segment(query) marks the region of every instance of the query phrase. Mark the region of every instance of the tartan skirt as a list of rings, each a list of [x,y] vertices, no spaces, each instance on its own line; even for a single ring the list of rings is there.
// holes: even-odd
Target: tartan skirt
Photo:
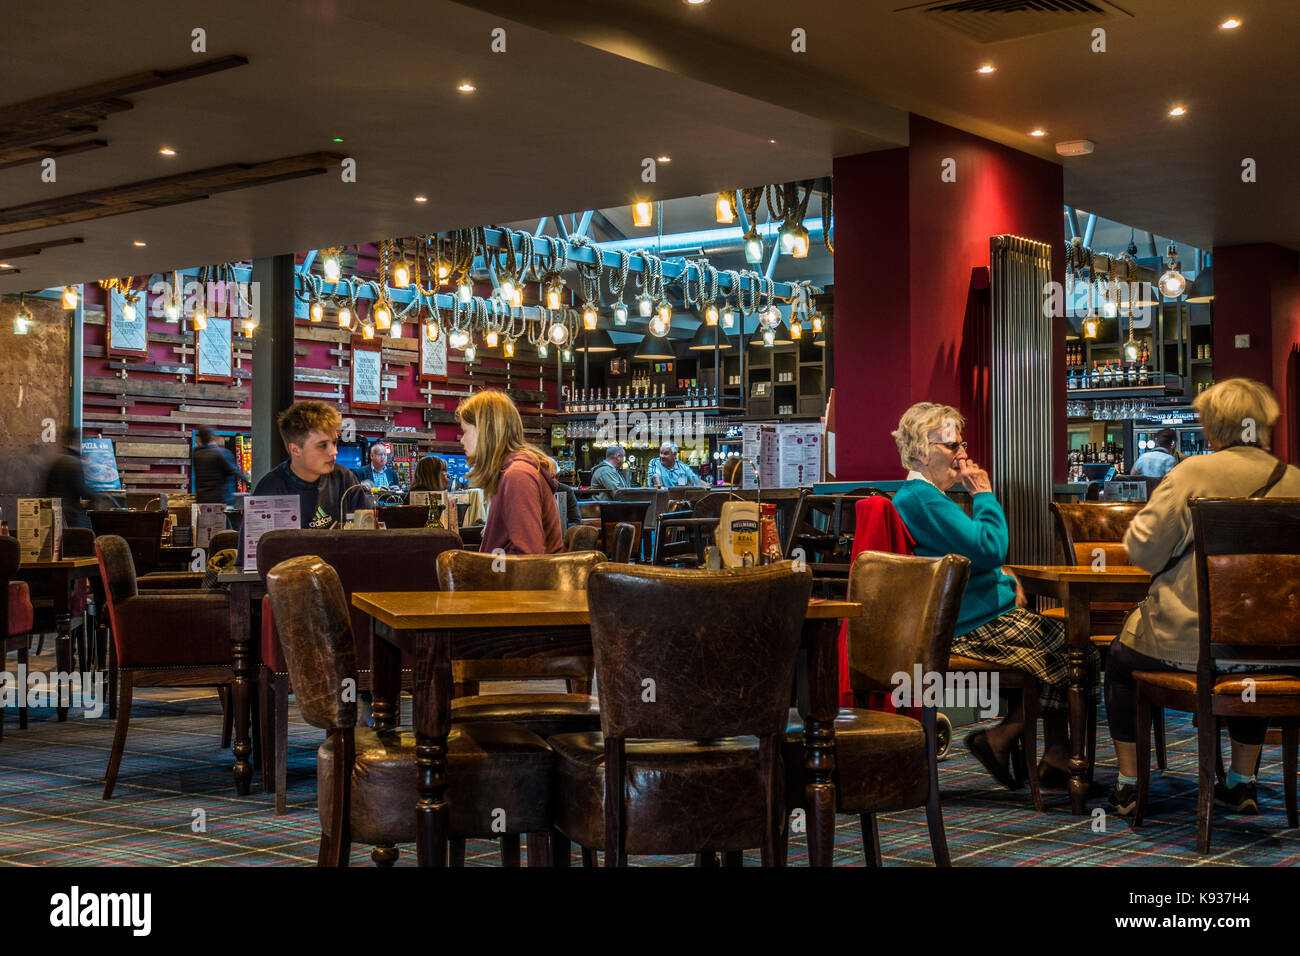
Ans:
[[[1060,715],[1068,710],[1068,646],[1063,622],[1020,608],[1015,608],[961,636],[954,636],[951,647],[952,653],[1032,673],[1038,679],[1040,707],[1043,714]],[[1100,656],[1095,648],[1090,648],[1087,662],[1089,677],[1086,683],[1091,698],[1100,667]]]

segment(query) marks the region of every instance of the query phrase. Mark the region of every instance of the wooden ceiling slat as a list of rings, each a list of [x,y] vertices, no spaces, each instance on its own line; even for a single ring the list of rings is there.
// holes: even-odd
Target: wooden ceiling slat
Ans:
[[[37,255],[45,249],[55,248],[67,245],[84,243],[84,237],[67,237],[65,238],[47,240],[15,246],[0,249],[0,260],[7,261],[11,259]]]
[[[0,149],[0,170],[38,162],[46,158],[57,158],[107,147],[107,140],[95,139],[60,145],[42,143],[16,150]]]

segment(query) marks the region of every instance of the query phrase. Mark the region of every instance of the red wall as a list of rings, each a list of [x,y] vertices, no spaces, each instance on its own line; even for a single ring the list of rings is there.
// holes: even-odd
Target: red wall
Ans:
[[[1300,464],[1300,277],[1295,276],[1275,281],[1272,297],[1272,382],[1282,406],[1282,414],[1274,433],[1274,453],[1293,464]]]
[[[965,435],[975,461],[988,462],[988,387],[989,321],[987,279],[990,237],[1008,232],[1052,245],[1054,279],[1063,281],[1062,238],[1063,178],[1060,166],[914,115],[911,119],[909,148],[837,159],[833,168],[836,203],[836,297],[837,477],[844,481],[901,478],[902,470],[890,432],[907,406],[925,400],[954,404],[970,419]],[[1064,477],[1065,428],[1059,420],[1053,441],[1059,477]],[[1065,321],[1057,322],[1052,362],[1063,361]],[[944,159],[956,160],[956,182],[941,181]],[[1064,371],[1058,368],[1056,406],[1064,411]]]
[[[1295,277],[1297,273],[1297,253],[1269,243],[1214,248],[1212,256],[1215,290],[1213,321],[1214,376],[1217,381],[1240,376],[1273,383],[1273,319],[1271,297],[1275,281]],[[1236,334],[1250,334],[1252,343],[1250,349],[1236,349],[1234,343]]]

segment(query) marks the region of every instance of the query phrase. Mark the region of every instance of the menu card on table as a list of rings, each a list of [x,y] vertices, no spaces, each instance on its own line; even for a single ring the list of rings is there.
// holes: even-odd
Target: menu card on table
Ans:
[[[297,495],[285,496],[247,496],[244,503],[243,530],[244,571],[257,571],[256,559],[257,543],[263,534],[269,531],[290,528],[296,529],[301,527],[300,500]]]

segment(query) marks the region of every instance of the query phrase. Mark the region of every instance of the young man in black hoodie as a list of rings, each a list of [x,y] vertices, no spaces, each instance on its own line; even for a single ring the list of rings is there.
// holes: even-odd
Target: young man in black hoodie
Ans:
[[[338,434],[342,426],[341,416],[337,410],[320,401],[297,402],[277,417],[277,424],[290,458],[263,476],[253,491],[254,496],[298,495],[300,502],[301,527],[306,528],[327,529],[340,525],[348,507],[354,509],[373,507],[370,497],[349,469],[336,463]]]

